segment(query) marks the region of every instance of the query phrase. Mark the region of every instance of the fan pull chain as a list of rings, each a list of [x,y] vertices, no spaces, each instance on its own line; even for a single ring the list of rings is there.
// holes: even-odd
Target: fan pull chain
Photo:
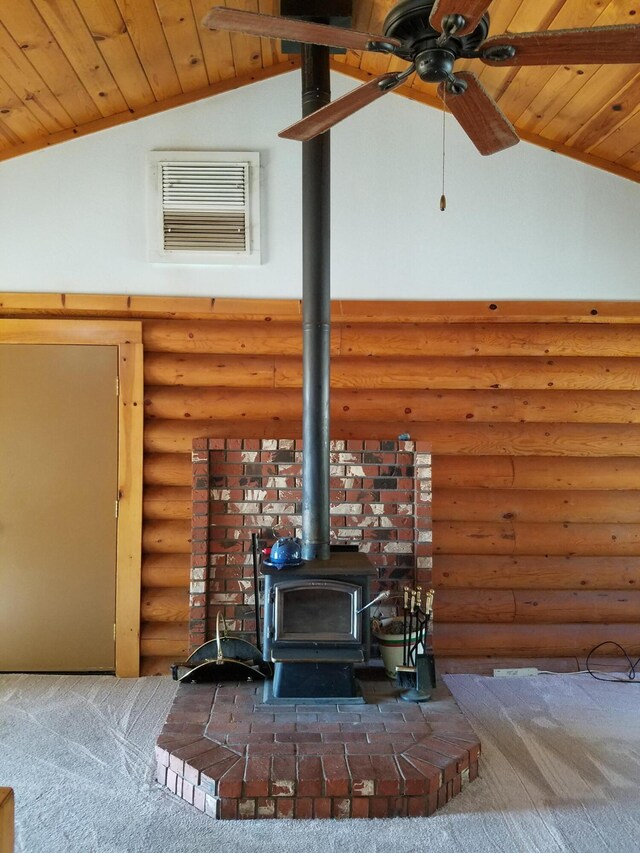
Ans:
[[[445,192],[445,167],[446,145],[446,85],[443,89],[442,99],[443,101],[443,112],[442,135],[442,193],[440,199],[440,209],[443,213],[446,209],[447,202]]]

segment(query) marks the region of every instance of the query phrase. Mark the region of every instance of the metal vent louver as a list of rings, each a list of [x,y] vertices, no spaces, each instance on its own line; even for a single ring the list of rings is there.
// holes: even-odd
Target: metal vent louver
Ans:
[[[249,162],[215,162],[173,161],[161,163],[163,246],[166,251],[178,251],[245,254],[249,252]]]

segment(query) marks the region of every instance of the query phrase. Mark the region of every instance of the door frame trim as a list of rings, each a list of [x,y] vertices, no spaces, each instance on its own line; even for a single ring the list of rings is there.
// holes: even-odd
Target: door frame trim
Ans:
[[[29,344],[112,345],[118,348],[119,395],[118,402],[118,501],[116,561],[115,672],[118,677],[138,677],[140,670],[140,624],[142,500],[143,418],[143,360],[142,325],[140,321],[29,319],[0,319],[0,344]]]

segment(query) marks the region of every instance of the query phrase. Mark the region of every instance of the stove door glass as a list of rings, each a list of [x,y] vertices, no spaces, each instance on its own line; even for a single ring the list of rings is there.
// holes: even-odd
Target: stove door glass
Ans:
[[[276,641],[335,642],[360,643],[360,618],[356,612],[360,606],[361,594],[361,586],[335,581],[288,581],[275,585],[275,605]]]

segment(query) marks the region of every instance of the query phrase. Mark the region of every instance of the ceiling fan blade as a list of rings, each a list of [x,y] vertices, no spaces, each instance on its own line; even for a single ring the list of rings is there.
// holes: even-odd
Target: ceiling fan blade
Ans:
[[[323,45],[355,50],[370,50],[387,51],[400,46],[401,42],[397,39],[378,36],[338,27],[282,17],[278,17],[223,7],[213,7],[202,21],[204,27],[214,30],[218,29],[235,31],[262,37],[284,39],[289,41]]]
[[[456,80],[463,80],[468,86],[462,94],[454,94],[444,88],[445,84],[439,84],[438,93],[466,133],[482,155],[489,155],[517,144],[520,140],[513,127],[502,111],[474,74],[462,71],[455,75]]]
[[[399,82],[397,73],[386,73],[355,89],[292,125],[278,134],[280,137],[300,141],[309,141],[329,129],[342,120],[391,91]]]
[[[625,25],[623,26],[599,27],[565,30],[556,30],[518,34],[507,34],[487,39],[480,48],[482,62],[500,66],[523,65],[595,64],[640,63],[640,25]],[[497,54],[500,47],[513,47],[515,51],[513,56],[501,60]]]
[[[464,18],[464,24],[456,31],[456,35],[463,35],[472,32],[477,26],[491,4],[491,0],[436,0],[429,19],[431,26],[442,33],[443,28],[442,21],[445,16],[459,14]]]

